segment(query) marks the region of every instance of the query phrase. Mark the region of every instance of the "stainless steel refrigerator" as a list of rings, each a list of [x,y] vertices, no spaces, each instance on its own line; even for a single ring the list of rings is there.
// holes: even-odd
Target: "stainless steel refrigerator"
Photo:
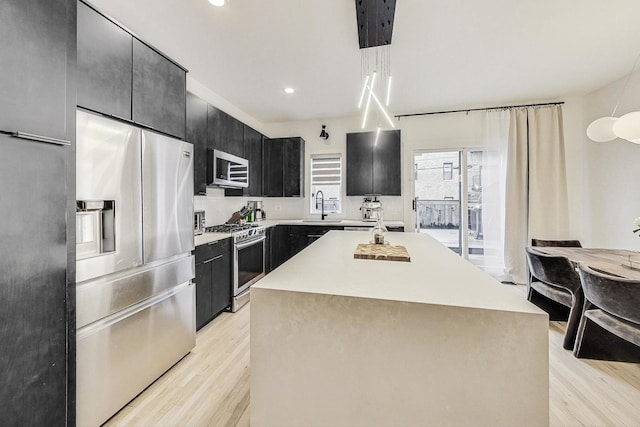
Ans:
[[[100,425],[195,347],[195,296],[193,247],[193,149],[192,144],[89,113],[78,110],[76,167],[77,177],[76,243],[77,251],[77,426]]]

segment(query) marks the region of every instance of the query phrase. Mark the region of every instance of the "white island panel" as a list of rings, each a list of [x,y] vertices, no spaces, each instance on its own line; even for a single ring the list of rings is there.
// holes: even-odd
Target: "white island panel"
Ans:
[[[251,318],[251,425],[257,426],[542,425],[548,425],[548,319],[546,314],[460,258],[428,237],[406,233],[392,237],[392,243],[405,245],[412,257],[411,263],[352,259],[354,247],[368,238],[368,233],[331,232],[252,287]]]

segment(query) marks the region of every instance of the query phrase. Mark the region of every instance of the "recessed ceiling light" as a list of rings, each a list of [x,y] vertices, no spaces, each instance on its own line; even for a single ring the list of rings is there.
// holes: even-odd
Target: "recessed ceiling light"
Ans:
[[[212,5],[217,6],[219,7],[224,5],[225,4],[225,0],[209,0],[209,1]]]
[[[284,90],[285,93],[289,94],[293,94],[295,91],[294,89],[290,87],[286,87]]]

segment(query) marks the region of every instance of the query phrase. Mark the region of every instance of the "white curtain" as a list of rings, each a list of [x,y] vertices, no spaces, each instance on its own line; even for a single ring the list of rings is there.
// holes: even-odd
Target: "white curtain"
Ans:
[[[505,190],[507,165],[506,156],[508,143],[510,115],[508,110],[491,110],[484,113],[482,133],[482,147],[483,151],[481,175],[482,189],[482,222],[484,254],[482,259],[484,271],[501,280],[509,280],[505,275],[504,252],[505,226]]]
[[[531,238],[554,239],[568,238],[568,213],[565,154],[561,106],[533,107],[512,109],[507,113],[492,111],[486,113],[483,139],[484,149],[488,152],[486,169],[494,168],[492,172],[483,168],[483,220],[485,248],[489,247],[489,261],[503,252],[504,272],[514,283],[526,283],[527,269],[524,248],[529,245]],[[503,137],[505,114],[509,114],[507,138]]]

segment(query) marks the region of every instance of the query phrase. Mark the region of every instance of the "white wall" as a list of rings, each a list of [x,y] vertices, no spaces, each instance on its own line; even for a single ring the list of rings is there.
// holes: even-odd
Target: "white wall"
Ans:
[[[585,180],[584,241],[588,246],[597,247],[623,248],[637,250],[640,246],[640,238],[632,233],[634,218],[640,216],[640,146],[620,139],[604,143],[598,143],[588,140],[584,131],[589,123],[600,117],[611,115],[615,105],[620,97],[620,103],[616,112],[617,118],[629,112],[640,110],[640,72],[637,72],[631,79],[624,93],[619,96],[626,77],[585,96],[583,102],[583,130],[581,141],[585,148],[584,176]]]

